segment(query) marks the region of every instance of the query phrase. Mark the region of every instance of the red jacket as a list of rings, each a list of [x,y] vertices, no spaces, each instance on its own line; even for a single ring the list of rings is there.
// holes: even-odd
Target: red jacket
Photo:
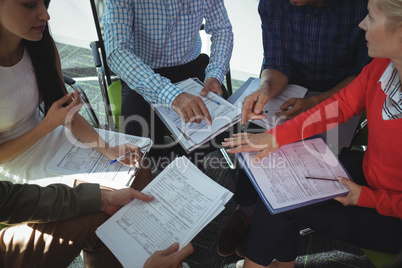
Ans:
[[[390,59],[375,59],[366,66],[358,77],[344,89],[330,98],[292,120],[290,120],[268,132],[275,136],[280,146],[303,139],[328,130],[356,115],[366,109],[369,133],[367,150],[363,160],[363,170],[369,187],[363,187],[358,202],[358,206],[374,208],[382,215],[393,216],[402,219],[402,119],[382,120],[382,109],[386,96],[382,89],[379,80],[389,64]]]

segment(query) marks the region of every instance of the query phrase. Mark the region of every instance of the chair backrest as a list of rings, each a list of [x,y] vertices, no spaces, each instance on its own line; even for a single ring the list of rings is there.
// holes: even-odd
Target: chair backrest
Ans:
[[[106,118],[106,127],[110,130],[116,131],[118,128],[118,119],[120,115],[121,111],[121,97],[119,102],[113,102],[115,99],[111,102],[109,89],[112,84],[111,72],[107,62],[106,56],[106,52],[102,35],[102,32],[99,21],[99,16],[96,5],[95,0],[90,0],[91,8],[94,21],[97,33],[98,40],[91,42],[90,46],[91,46],[95,66],[97,71],[99,83],[105,108]],[[113,86],[113,95],[121,94],[121,87]]]
[[[68,76],[63,74],[63,78],[66,85],[70,86],[73,90],[78,90],[81,99],[84,105],[86,111],[93,126],[93,127],[98,128],[99,126],[99,122],[97,117],[85,92],[81,87],[75,80]]]

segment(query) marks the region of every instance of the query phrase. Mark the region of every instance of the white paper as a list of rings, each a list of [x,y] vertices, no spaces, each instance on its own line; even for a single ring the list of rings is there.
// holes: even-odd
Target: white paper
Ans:
[[[176,84],[187,93],[201,97],[205,104],[212,118],[212,125],[207,125],[206,121],[202,120],[200,124],[194,123],[185,123],[182,119],[174,110],[159,106],[153,105],[169,128],[175,135],[185,149],[188,150],[193,149],[195,145],[200,145],[214,137],[222,132],[232,125],[240,120],[241,114],[241,110],[216,94],[210,92],[205,96],[200,96],[200,93],[203,87],[193,79],[188,79]]]
[[[256,153],[242,153],[247,165],[253,176],[254,182],[258,184],[260,191],[269,202],[273,209],[277,209],[294,205],[305,202],[323,198],[347,193],[349,189],[338,181],[311,179],[307,179],[304,177],[314,177],[330,179],[335,179],[339,176],[348,177],[342,166],[321,138],[302,141],[282,146],[281,148],[271,155],[263,159],[258,163],[251,163],[251,160]]]
[[[262,120],[251,120],[256,124],[268,130],[272,128],[285,122],[285,119],[277,116],[277,113],[281,111],[280,106],[286,101],[292,98],[303,98],[307,92],[307,89],[301,86],[289,84],[279,95],[271,99],[264,105],[263,112],[266,118]],[[260,78],[255,78],[244,91],[241,96],[237,99],[234,105],[238,105],[242,103],[246,97],[257,90],[260,84]]]
[[[145,262],[155,251],[165,249],[175,242],[179,243],[181,248],[186,245],[215,217],[223,210],[226,203],[233,195],[229,191],[209,178],[195,167],[186,157],[180,157],[175,160],[154,179],[142,192],[152,195],[156,198],[150,202],[143,202],[139,200],[134,200],[125,206],[95,231],[100,238],[116,256],[124,267],[142,267]]]
[[[135,171],[135,167],[129,172],[129,167],[118,162],[109,165],[110,160],[98,152],[87,145],[75,139],[71,139],[66,141],[45,168],[49,171],[57,174],[70,175],[76,175],[75,178],[86,182],[98,183],[104,186],[118,189],[119,188],[129,187],[131,185]],[[148,138],[139,137],[115,132],[98,129],[99,135],[107,141],[111,146],[126,143],[134,144],[142,148],[143,152],[149,151],[152,141]]]

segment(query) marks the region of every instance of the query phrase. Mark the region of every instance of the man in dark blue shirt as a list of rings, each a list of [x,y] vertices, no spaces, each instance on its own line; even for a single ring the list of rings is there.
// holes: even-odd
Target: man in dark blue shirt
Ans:
[[[260,119],[264,117],[262,109],[269,99],[278,95],[285,89],[288,84],[297,84],[305,87],[310,91],[317,91],[321,94],[302,99],[294,98],[284,102],[281,107],[283,116],[289,119],[311,108],[334,94],[351,82],[371,60],[368,56],[364,32],[357,26],[367,14],[367,0],[260,0],[258,10],[261,18],[262,24],[264,55],[261,76],[261,82],[258,90],[246,97],[243,103],[242,114],[242,124],[251,119]],[[247,237],[246,232],[250,222],[257,194],[250,182],[239,177],[236,183],[236,188],[234,197],[239,206],[224,225],[219,236],[217,249],[219,254],[223,256],[229,256],[235,251],[240,257],[244,257],[245,244]]]
[[[311,108],[340,90],[353,80],[366,64],[370,62],[367,52],[367,48],[364,33],[358,26],[359,22],[367,15],[367,0],[296,0],[292,1],[286,0],[261,0],[258,9],[262,23],[264,54],[261,77],[261,83],[258,90],[246,98],[243,104],[242,119],[243,124],[253,116],[261,117],[262,108],[269,99],[281,93],[288,84],[296,84],[305,87],[309,90],[323,92],[319,95],[305,99],[293,99],[285,103],[281,108],[285,110],[291,108],[283,113],[287,118],[291,118],[302,112]]]

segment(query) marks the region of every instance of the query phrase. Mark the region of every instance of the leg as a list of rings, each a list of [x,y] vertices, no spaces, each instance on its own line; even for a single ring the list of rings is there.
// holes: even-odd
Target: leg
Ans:
[[[0,233],[0,267],[67,267],[82,250],[84,250],[84,260],[86,267],[122,267],[114,256],[98,238],[95,233],[96,228],[104,222],[108,217],[105,213],[97,214],[79,217],[71,220],[38,224],[22,224],[2,229]]]
[[[247,258],[253,262],[260,265],[268,265],[274,258],[281,262],[291,262],[295,260],[299,226],[308,226],[317,231],[325,233],[336,239],[361,247],[373,250],[391,253],[396,253],[401,249],[402,233],[402,224],[401,220],[393,217],[389,217],[378,214],[375,209],[352,206],[346,208],[340,203],[333,200],[302,208],[274,215],[269,213],[262,201],[258,201],[256,210],[253,219],[246,251]]]
[[[317,231],[325,233],[337,239],[351,244],[356,246],[378,251],[396,254],[402,247],[402,221],[394,217],[380,215],[375,209],[362,207],[352,206],[345,207],[340,203],[334,200],[330,200],[314,207],[307,207],[303,210],[298,211],[296,216],[300,225],[309,226]]]

